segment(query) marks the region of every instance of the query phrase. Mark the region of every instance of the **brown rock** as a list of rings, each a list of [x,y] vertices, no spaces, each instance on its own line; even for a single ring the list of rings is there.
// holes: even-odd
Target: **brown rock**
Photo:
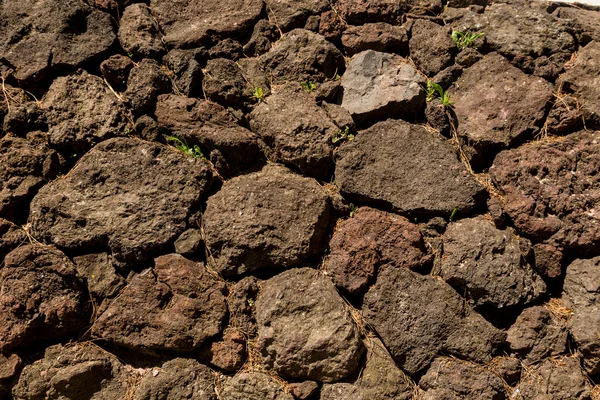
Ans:
[[[240,332],[236,330],[229,330],[224,333],[223,340],[212,343],[210,350],[210,363],[219,368],[228,371],[237,371],[243,364],[246,358],[246,341],[244,335]]]

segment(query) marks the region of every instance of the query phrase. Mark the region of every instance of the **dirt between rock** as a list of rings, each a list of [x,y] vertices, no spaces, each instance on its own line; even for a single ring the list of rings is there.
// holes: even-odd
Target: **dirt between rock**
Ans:
[[[591,5],[515,0],[0,0],[0,400],[600,400],[600,8]]]

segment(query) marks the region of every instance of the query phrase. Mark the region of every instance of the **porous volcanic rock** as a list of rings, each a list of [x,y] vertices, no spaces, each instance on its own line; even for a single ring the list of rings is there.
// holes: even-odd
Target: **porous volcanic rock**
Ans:
[[[166,71],[158,62],[152,59],[143,59],[132,68],[129,75],[127,85],[127,89],[124,96],[134,114],[138,115],[150,113],[154,110],[159,95],[167,93],[171,91],[171,83]]]
[[[131,56],[137,58],[156,58],[167,51],[161,39],[160,28],[151,13],[149,8],[146,4],[136,3],[126,7],[119,21],[119,26],[118,35],[119,41],[124,50]]]
[[[343,91],[342,106],[348,110],[356,122],[360,124],[372,123],[382,119],[393,118],[414,119],[423,112],[425,105],[425,92],[422,87],[425,83],[425,78],[403,58],[396,55],[368,50],[358,54],[352,58],[348,65],[346,73],[341,77],[341,84]]]
[[[0,218],[0,266],[4,258],[9,252],[27,242],[27,236],[25,232],[22,228],[8,220]]]
[[[519,391],[519,398],[528,399],[560,400],[564,399],[583,400],[592,400],[591,392],[592,388],[589,382],[589,379],[581,368],[579,359],[573,356],[566,356],[559,358],[548,358],[533,368],[523,375],[517,388]]]
[[[438,353],[446,350],[462,357],[479,361],[491,360],[491,355],[505,339],[506,335],[493,327],[478,314],[470,309],[456,292],[443,281],[432,276],[422,276],[404,268],[397,268],[389,266],[380,271],[375,284],[368,290],[363,302],[363,314],[367,322],[375,329],[398,364],[404,371],[412,375],[421,371],[428,367]]]
[[[445,68],[453,64],[456,51],[456,46],[451,37],[451,30],[447,28],[425,19],[416,19],[412,25],[411,30],[411,36],[409,44],[410,52],[410,56],[419,70],[428,76],[432,77]]]
[[[347,55],[350,56],[369,49],[381,52],[397,53],[404,52],[408,49],[408,35],[405,27],[379,22],[381,23],[369,23],[358,26],[349,26],[343,33],[341,37],[341,41]]]
[[[183,352],[193,351],[206,341],[222,331],[228,313],[225,295],[227,286],[212,277],[201,264],[188,260],[177,254],[171,254],[155,258],[155,267],[135,276],[121,293],[98,318],[92,326],[92,333],[95,337],[136,350],[167,350]]]
[[[133,395],[133,400],[164,399],[182,400],[186,399],[195,400],[216,400],[215,387],[215,378],[211,370],[193,359],[177,358],[166,362],[160,367],[155,367],[140,380]]]
[[[366,363],[357,381],[353,383],[346,383],[324,384],[321,393],[320,400],[339,400],[343,399],[362,400],[370,400],[374,399],[383,400],[408,400],[413,399],[414,383],[398,368],[380,340],[376,338],[370,338],[366,340],[367,352],[367,358]]]
[[[572,20],[574,24],[576,36],[578,38],[579,44],[583,46],[588,44],[591,40],[600,41],[600,10],[588,10],[581,7],[558,7],[554,14],[561,19]]]
[[[418,226],[413,224],[407,219],[398,215],[381,211],[367,207],[361,207],[354,213],[353,217],[339,223],[330,242],[330,253],[325,265],[327,271],[332,277],[335,284],[350,294],[362,294],[374,280],[379,266],[385,264],[390,264],[402,268],[419,269],[431,262],[431,257],[427,253],[424,241]]]
[[[158,96],[155,114],[160,128],[165,133],[185,141],[191,146],[198,144],[208,157],[214,159],[217,152],[220,159],[216,166],[220,173],[227,176],[235,172],[246,168],[256,161],[260,153],[257,136],[247,129],[239,125],[233,116],[224,107],[209,101],[200,101],[182,96],[168,94]]]
[[[257,330],[255,318],[255,309],[253,306],[259,291],[259,284],[257,279],[251,275],[242,279],[235,284],[228,297],[228,303],[230,314],[230,325],[246,333],[247,336],[252,337],[256,335]]]
[[[224,383],[223,388],[220,394],[220,399],[225,400],[291,400],[295,399],[290,394],[286,393],[282,384],[267,374],[260,372],[243,372],[236,375]]]
[[[573,93],[579,100],[587,128],[600,129],[600,38],[599,41],[593,41],[579,51],[574,61],[568,64],[565,73],[559,77],[558,82],[562,90],[568,93]]]
[[[282,376],[297,379],[309,379],[326,382],[335,382],[349,377],[356,372],[359,365],[358,361],[363,353],[363,348],[358,328],[353,321],[343,301],[328,278],[321,275],[315,269],[303,268],[286,271],[263,283],[258,297],[255,303],[258,328],[258,345],[265,364]]]
[[[496,375],[487,369],[472,363],[452,358],[441,357],[435,359],[432,363],[429,369],[419,382],[419,386],[424,389],[423,400],[438,400],[443,399],[462,400],[479,399],[502,400],[509,399],[509,395],[501,378]]]
[[[68,156],[79,156],[97,143],[110,137],[124,135],[131,128],[128,119],[128,113],[123,105],[99,77],[81,70],[76,74],[56,78],[41,101],[41,106],[47,119],[50,143]]]
[[[113,297],[126,285],[125,281],[116,271],[111,261],[111,257],[106,253],[97,253],[78,256],[73,258],[78,273],[85,278],[90,294],[100,301],[104,299]]]
[[[371,22],[384,22],[392,24],[401,24],[404,12],[408,11],[409,2],[399,2],[392,0],[333,0],[333,7],[341,18],[349,24],[360,25],[366,21]]]
[[[307,19],[311,16],[320,14],[330,8],[330,2],[327,0],[266,0],[265,2],[267,7],[268,13],[274,16],[274,20],[283,31],[288,31],[295,28],[302,28],[305,24]]]
[[[103,61],[100,65],[100,70],[103,76],[110,85],[115,89],[121,91],[125,89],[130,72],[134,65],[133,61],[128,57],[118,54],[116,54]]]
[[[543,306],[534,306],[524,310],[519,316],[507,332],[507,338],[511,351],[521,354],[525,359],[528,364],[536,363],[547,357],[552,357],[565,353],[567,348],[567,331],[565,326],[559,319],[555,317]]]
[[[304,91],[298,83],[285,85],[269,96],[267,101],[258,104],[249,116],[250,128],[260,136],[265,154],[270,161],[279,162],[290,165],[300,170],[304,174],[318,178],[326,178],[331,174],[333,167],[333,145],[331,141],[335,133],[339,129],[329,117],[325,110],[317,105],[313,95]]]
[[[255,100],[252,94],[252,88],[247,81],[238,63],[224,58],[218,58],[209,60],[204,71],[204,77],[202,87],[207,99],[225,106],[229,106],[237,108],[247,107]]]
[[[270,51],[264,54],[260,58],[266,70],[270,75],[275,83],[281,83],[289,80],[300,82],[322,82],[328,79],[333,79],[336,74],[342,75],[345,69],[345,64],[343,55],[335,46],[320,35],[304,29],[294,29],[286,34],[274,44]]]
[[[488,305],[499,308],[528,304],[538,299],[545,294],[546,286],[540,276],[536,274],[523,258],[518,239],[513,233],[507,230],[502,231],[497,229],[490,221],[483,217],[465,219],[449,224],[443,239],[443,254],[440,274],[445,281],[452,286],[460,293],[465,293],[467,297],[474,301],[475,306]]]
[[[505,200],[504,210],[509,216],[520,234],[537,241],[545,241],[559,248],[565,248],[597,256],[600,242],[600,228],[597,223],[599,216],[595,207],[600,201],[597,188],[600,184],[600,179],[596,173],[600,165],[600,159],[597,155],[600,150],[600,132],[587,131],[572,134],[560,139],[533,142],[515,149],[501,152],[496,158],[490,172],[493,181]]]
[[[508,60],[496,53],[486,56],[481,60],[465,70],[457,85],[449,90],[449,95],[454,104],[454,108],[458,121],[458,134],[467,144],[471,163],[474,167],[481,168],[487,167],[492,163],[494,155],[501,150],[513,146],[532,137],[541,127],[546,111],[550,108],[553,95],[548,83],[540,78],[529,76],[510,64]]]
[[[17,80],[29,83],[45,78],[51,69],[55,70],[66,66],[75,67],[100,56],[107,51],[116,39],[109,14],[99,11],[79,0],[24,0],[5,2],[0,7],[0,53],[2,57],[0,64],[7,64],[15,70],[14,75]]]
[[[189,50],[177,49],[173,49],[167,55],[163,57],[163,61],[168,68],[173,72],[172,78],[173,86],[182,94],[189,97],[198,97],[201,92],[201,84],[203,76],[202,71],[202,64],[206,52],[204,48],[188,49]]]
[[[535,58],[560,53],[572,53],[576,48],[576,43],[572,29],[567,21],[559,19],[545,11],[537,4],[510,2],[496,2],[486,7],[484,13],[478,13],[476,9],[466,8],[459,9],[448,7],[442,15],[447,24],[456,30],[463,32],[477,32],[484,33],[486,46],[489,51],[496,51],[511,59],[519,55],[528,55]]]
[[[150,259],[168,248],[186,228],[188,215],[199,203],[213,180],[213,173],[206,161],[192,158],[166,146],[130,138],[116,138],[102,142],[84,156],[68,175],[43,187],[32,201],[30,217],[34,237],[63,249],[75,251],[94,249],[110,249],[117,262],[129,265],[140,263]]]
[[[59,339],[78,332],[88,325],[91,309],[84,284],[78,275],[74,265],[65,255],[54,247],[28,244],[14,250],[4,257],[4,264],[0,272],[0,353],[27,346]]]
[[[12,391],[15,400],[50,399],[125,399],[128,390],[127,381],[130,376],[126,369],[114,355],[91,343],[85,343],[66,346],[57,345],[47,348],[43,358],[25,367]]]
[[[394,120],[388,120],[377,124],[364,131],[360,131],[354,140],[341,146],[336,155],[335,181],[343,196],[354,202],[391,207],[403,213],[414,215],[439,216],[449,216],[456,208],[456,213],[463,214],[470,212],[478,203],[483,193],[483,189],[470,175],[458,159],[453,149],[439,138],[434,136],[421,126]]]
[[[215,2],[214,0],[185,0],[174,3],[170,0],[150,0],[150,11],[158,22],[164,34],[164,41],[169,47],[186,48],[195,47],[208,41],[221,39],[238,35],[250,30],[263,12],[264,5],[262,1],[248,0],[224,0]]]
[[[208,199],[204,219],[205,242],[216,264],[212,267],[225,276],[236,275],[267,268],[292,268],[304,263],[316,260],[323,250],[331,216],[331,204],[326,191],[316,181],[294,174],[285,167],[274,165],[267,165],[261,171],[237,177],[225,182],[221,190]]]
[[[58,153],[49,148],[45,137],[41,132],[29,134],[27,138],[23,138],[7,135],[0,138],[0,217],[11,220],[23,219],[28,212],[29,203],[39,189],[49,180],[55,177],[58,171],[59,163]]]
[[[567,268],[563,289],[562,299],[565,306],[572,310],[572,315],[568,323],[569,331],[577,345],[579,351],[584,355],[583,364],[590,375],[596,375],[600,370],[600,308],[599,304],[600,298],[600,256],[590,259],[578,259],[572,262]]]

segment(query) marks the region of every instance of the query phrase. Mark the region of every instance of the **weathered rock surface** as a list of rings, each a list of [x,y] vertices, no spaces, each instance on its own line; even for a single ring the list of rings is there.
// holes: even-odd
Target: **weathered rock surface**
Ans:
[[[513,146],[532,137],[541,128],[546,111],[550,108],[553,97],[552,92],[547,82],[540,78],[529,76],[513,66],[501,55],[494,53],[489,55],[465,70],[457,85],[449,90],[449,95],[454,104],[454,108],[458,121],[458,134],[467,144],[471,163],[474,167],[481,168],[487,167],[492,163],[494,155],[501,150]]]
[[[202,344],[222,331],[228,313],[225,295],[226,289],[225,284],[214,279],[201,264],[186,259],[179,255],[173,254],[156,258],[154,270],[147,270],[131,279],[127,286],[94,323],[91,333],[96,337],[129,348],[139,350],[168,350],[182,352],[188,352],[196,349]]]
[[[265,154],[270,161],[287,164],[298,169],[304,174],[318,178],[325,179],[331,174],[333,167],[333,148],[332,139],[335,133],[339,129],[322,108],[317,105],[313,95],[307,92],[298,84],[288,84],[279,89],[264,102],[256,106],[249,116],[250,127],[261,139]]]
[[[410,52],[410,56],[419,70],[428,76],[432,77],[445,68],[453,64],[456,50],[456,46],[451,37],[451,31],[447,28],[425,19],[416,19],[412,25],[411,30],[411,38],[409,44]]]
[[[358,26],[349,26],[343,33],[341,37],[341,41],[347,55],[350,56],[366,50],[372,50],[380,52],[398,53],[408,50],[408,37],[405,27],[397,26],[381,22],[379,23],[369,23]]]
[[[41,100],[41,106],[47,118],[50,144],[56,147],[68,156],[75,155],[80,155],[101,141],[112,137],[124,135],[129,127],[127,111],[105,84],[101,78],[84,71],[80,71],[74,75],[65,76],[55,79],[48,91]]]
[[[206,161],[192,158],[165,146],[128,138],[119,138],[105,141],[86,154],[67,176],[44,186],[32,201],[30,217],[33,236],[47,243],[52,243],[60,248],[72,251],[95,249],[110,249],[117,262],[129,265],[137,264],[151,259],[174,242],[178,235],[186,229],[187,219],[193,208],[197,207],[212,181],[212,173]]]
[[[330,8],[330,2],[326,0],[266,0],[267,11],[274,16],[274,19],[280,28],[285,31],[296,28],[302,28],[305,24],[306,20],[311,16],[320,14]]]
[[[161,94],[167,93],[171,91],[171,83],[166,71],[159,63],[151,59],[143,59],[132,68],[129,75],[127,85],[127,89],[124,96],[134,114],[137,115],[152,113],[153,112],[157,101],[157,97]]]
[[[14,249],[26,243],[27,241],[27,236],[24,230],[10,221],[0,218],[0,265],[1,265],[5,255]]]
[[[414,385],[406,375],[398,368],[380,340],[375,338],[370,338],[366,340],[367,350],[367,358],[365,366],[358,379],[355,383],[346,383],[326,384],[322,387],[320,400],[340,400],[344,399],[363,400],[375,399],[386,400],[408,400],[413,398]]]
[[[208,199],[204,219],[205,242],[214,259],[212,267],[225,276],[237,275],[261,269],[274,268],[292,268],[306,262],[315,261],[322,251],[330,222],[331,212],[330,200],[325,190],[313,180],[296,175],[282,166],[268,165],[260,171],[234,178],[224,184],[222,189]]]
[[[164,41],[169,47],[186,48],[195,47],[210,40],[216,40],[240,34],[248,31],[259,18],[263,11],[264,5],[262,1],[248,0],[225,0],[216,2],[212,0],[185,0],[174,3],[169,0],[150,0],[150,11],[158,22],[164,34]]]
[[[154,368],[141,379],[138,384],[133,395],[133,400],[162,399],[185,400],[183,399],[198,400],[216,400],[215,387],[215,378],[211,370],[205,366],[192,359],[176,358],[166,362],[160,367]]]
[[[579,350],[584,356],[583,365],[590,375],[596,375],[600,370],[600,330],[599,326],[600,316],[600,307],[598,302],[600,298],[600,256],[590,259],[579,259],[574,261],[568,266],[564,282],[562,298],[564,303],[573,313],[568,323],[569,331],[576,343]]]
[[[519,353],[524,356],[525,360],[530,364],[538,362],[545,358],[559,355],[565,353],[567,348],[567,333],[566,328],[562,322],[555,317],[543,306],[534,306],[524,310],[507,332],[507,342],[509,343],[511,351]]]
[[[130,377],[126,369],[115,356],[95,345],[90,343],[85,343],[68,346],[58,345],[47,348],[43,358],[25,367],[12,391],[15,400],[50,399],[122,399],[127,397],[128,386],[127,382]]]
[[[261,61],[275,83],[281,83],[286,81],[309,82],[322,82],[328,79],[333,79],[336,74],[340,75],[344,72],[345,64],[343,55],[336,47],[322,36],[303,29],[295,29],[285,35],[277,42],[273,46],[270,51],[260,57]]]
[[[94,254],[87,254],[82,256],[74,257],[73,261],[76,266],[77,271],[86,281],[88,289],[91,295],[100,300],[113,297],[126,285],[125,281],[116,271],[111,262],[110,256],[106,253],[98,253]]]
[[[510,398],[501,379],[490,371],[478,365],[456,359],[440,357],[435,359],[427,372],[419,382],[419,386],[424,389],[423,400],[432,400],[451,399],[455,400],[468,399],[479,399],[502,400]]]
[[[379,266],[386,264],[390,264],[400,268],[420,269],[429,263],[431,259],[426,250],[424,241],[418,226],[413,224],[406,218],[393,214],[366,207],[361,207],[354,213],[353,217],[339,223],[330,242],[330,253],[325,265],[327,271],[332,277],[335,284],[350,294],[362,294],[374,280]]]
[[[215,161],[216,166],[221,174],[228,176],[255,163],[260,154],[257,136],[247,129],[239,125],[233,116],[218,104],[208,101],[202,101],[175,95],[159,95],[155,113],[159,126],[165,133],[185,141],[191,146],[198,144],[210,159]]]
[[[396,361],[403,370],[412,375],[427,368],[439,352],[446,350],[465,358],[490,361],[493,352],[504,340],[505,334],[493,327],[465,304],[463,300],[452,288],[442,281],[432,276],[421,276],[405,268],[388,267],[379,273],[376,283],[368,290],[363,302],[363,314],[368,322],[377,332]]]
[[[315,269],[303,268],[286,271],[265,282],[256,301],[256,316],[258,327],[258,345],[265,364],[282,376],[297,379],[309,379],[326,382],[333,382],[348,378],[356,372],[363,349],[358,328],[354,323],[343,301],[328,278],[322,276]]]
[[[74,265],[63,253],[52,246],[34,245],[25,245],[10,252],[4,259],[4,264],[0,272],[0,352],[5,353],[10,350],[57,340],[78,332],[88,325],[91,309],[84,284],[78,275]]]
[[[570,20],[574,21],[575,33],[580,45],[587,45],[591,40],[600,41],[600,10],[589,10],[579,7],[560,7],[553,13],[557,16],[562,19]]]
[[[225,383],[220,395],[222,400],[294,400],[290,394],[286,393],[282,384],[265,373],[257,372],[244,372],[236,375]]]
[[[229,106],[237,108],[246,107],[255,100],[252,94],[252,87],[248,84],[238,63],[224,58],[216,58],[208,61],[206,68],[204,71],[203,90],[208,100],[210,100],[225,106]]]
[[[546,241],[560,248],[564,247],[591,255],[598,255],[598,244],[600,244],[600,229],[597,224],[598,216],[595,206],[599,201],[597,190],[600,181],[595,171],[600,167],[600,160],[597,156],[599,146],[600,132],[579,132],[557,140],[538,141],[513,150],[501,152],[496,158],[490,172],[493,181],[504,197],[505,203],[504,209],[520,233],[536,241]]]
[[[29,83],[45,78],[50,71],[67,66],[76,67],[100,56],[108,50],[115,40],[116,36],[113,31],[110,14],[99,11],[79,0],[26,0],[5,2],[0,8],[0,52],[2,56],[2,64],[8,65],[15,69],[14,74],[17,80]]]
[[[59,161],[58,154],[48,147],[47,141],[43,134],[38,132],[30,134],[27,139],[9,135],[0,138],[0,218],[14,220],[23,219],[28,212],[29,203],[38,190],[49,180],[55,177],[58,171]]]
[[[110,85],[116,90],[121,91],[125,89],[130,72],[134,65],[133,61],[128,57],[119,54],[111,56],[100,64],[100,70],[103,76]]]
[[[488,305],[499,308],[528,304],[540,298],[546,292],[546,285],[539,275],[537,275],[522,257],[519,240],[513,233],[507,230],[502,231],[497,229],[484,216],[456,221],[448,226],[443,239],[443,254],[440,274],[445,281],[456,289],[459,293],[463,293],[474,302],[475,306]]]
[[[386,22],[392,24],[398,24],[402,22],[402,16],[405,11],[408,11],[409,2],[398,2],[391,0],[335,0],[333,4],[337,12],[347,23],[358,25],[362,24],[366,21],[373,22]]]
[[[581,369],[579,360],[571,356],[567,356],[555,359],[546,359],[527,374],[523,375],[517,388],[519,391],[519,399],[539,399],[558,400],[563,399],[588,400],[592,399],[591,392],[592,388],[583,370]]]
[[[587,128],[600,129],[600,38],[599,41],[593,41],[578,52],[575,61],[567,65],[566,73],[559,77],[558,82],[562,90],[568,93],[572,93],[578,98],[581,103],[581,109]]]
[[[230,325],[245,333],[249,337],[255,337],[257,330],[255,316],[255,309],[253,306],[259,291],[259,285],[258,281],[255,277],[250,276],[242,279],[235,284],[228,297],[228,303],[230,314]]]
[[[149,8],[146,4],[136,3],[126,7],[119,22],[118,38],[121,45],[125,51],[132,56],[138,58],[155,58],[166,52],[165,46],[161,40],[160,28],[151,13]]]
[[[382,119],[392,118],[413,119],[423,112],[425,105],[425,93],[422,87],[425,83],[425,79],[402,57],[390,54],[368,50],[358,54],[349,62],[346,73],[342,76],[341,83],[343,91],[342,106],[348,110],[356,122],[360,124],[372,123]]]
[[[463,165],[459,162],[454,150],[440,139],[434,136],[421,126],[399,121],[389,120],[377,124],[359,133],[354,140],[338,148],[335,174],[336,183],[343,195],[353,202],[391,207],[403,213],[418,216],[449,216],[455,208],[458,214],[468,213],[476,206],[484,190],[469,174]]]

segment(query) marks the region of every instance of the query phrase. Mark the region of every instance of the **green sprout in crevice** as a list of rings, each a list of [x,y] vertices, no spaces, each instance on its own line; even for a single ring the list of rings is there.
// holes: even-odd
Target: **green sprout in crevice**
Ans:
[[[331,142],[334,144],[344,141],[349,141],[354,140],[355,136],[354,134],[350,133],[350,129],[349,126],[345,126],[343,129],[339,129],[334,132],[332,137],[331,138]]]
[[[259,100],[262,100],[264,97],[264,92],[262,88],[263,87],[258,87],[254,88],[252,93],[255,98]]]
[[[442,104],[446,107],[452,107],[453,103],[451,101],[449,96],[448,91],[444,91],[442,87],[438,84],[433,82],[434,81],[428,79],[426,89],[426,96],[427,94],[426,101],[428,102],[432,100],[438,96]]]
[[[183,152],[189,156],[196,158],[205,158],[199,146],[197,145],[190,147],[185,140],[180,139],[173,136],[168,138],[168,141],[174,143],[174,147]]]
[[[304,90],[308,93],[309,93],[313,92],[316,88],[316,87],[315,83],[308,81],[310,82],[302,82],[301,85]]]
[[[464,32],[457,31],[453,31],[451,36],[457,47],[460,51],[464,48],[472,46],[473,42],[483,36],[484,36],[484,33],[476,33],[468,31]]]

